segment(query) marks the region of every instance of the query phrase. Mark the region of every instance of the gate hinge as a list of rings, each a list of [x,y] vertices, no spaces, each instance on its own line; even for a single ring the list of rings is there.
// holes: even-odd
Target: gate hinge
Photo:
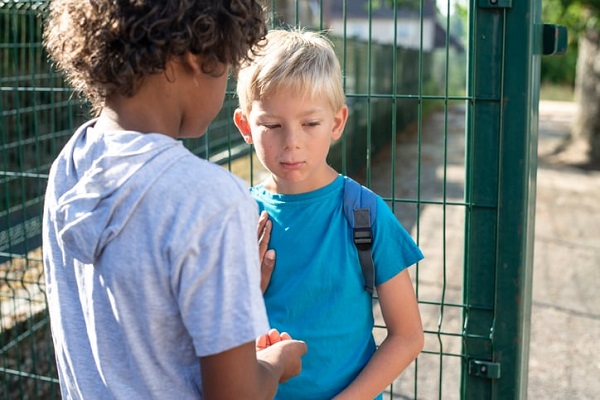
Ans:
[[[542,47],[542,55],[563,55],[567,51],[568,43],[568,32],[566,27],[552,24],[543,24]]]
[[[501,367],[500,363],[498,363],[487,361],[471,359],[469,362],[469,366],[468,371],[470,375],[491,379],[499,379],[501,375]]]
[[[481,8],[512,8],[512,0],[479,0],[478,5]]]

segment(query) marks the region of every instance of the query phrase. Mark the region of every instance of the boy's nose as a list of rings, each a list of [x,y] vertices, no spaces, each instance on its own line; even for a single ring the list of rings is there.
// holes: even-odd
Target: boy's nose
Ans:
[[[284,136],[285,134],[284,145],[284,149],[288,150],[292,149],[296,149],[300,147],[300,135],[299,130],[295,128],[290,127],[285,130]]]

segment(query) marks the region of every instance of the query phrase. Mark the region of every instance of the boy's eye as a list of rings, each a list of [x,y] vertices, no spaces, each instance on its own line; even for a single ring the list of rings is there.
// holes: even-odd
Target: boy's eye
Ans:
[[[278,124],[262,124],[263,127],[269,129],[276,129],[280,127],[280,125]]]
[[[313,127],[315,126],[319,126],[320,124],[320,122],[316,121],[313,121],[305,123],[305,126]]]

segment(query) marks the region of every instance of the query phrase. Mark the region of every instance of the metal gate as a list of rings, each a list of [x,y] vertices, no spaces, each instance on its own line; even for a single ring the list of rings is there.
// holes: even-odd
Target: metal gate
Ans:
[[[537,115],[540,55],[557,51],[556,31],[540,23],[540,1],[484,0],[295,0],[268,0],[272,25],[293,25],[316,29],[329,29],[344,71],[350,118],[343,139],[332,148],[330,162],[341,172],[352,175],[382,195],[427,256],[412,272],[424,322],[426,345],[420,357],[388,389],[383,398],[446,399],[514,399],[526,397],[531,288],[537,139]],[[49,165],[76,126],[87,117],[87,107],[72,96],[59,75],[52,72],[41,46],[41,18],[47,7],[46,1],[0,1],[0,397],[8,399],[60,398],[45,304],[40,245],[42,197]],[[236,102],[231,89],[221,113],[203,138],[185,142],[198,155],[221,164],[255,184],[263,173],[230,121]],[[376,303],[373,309],[379,321],[375,334],[379,341],[384,332]]]

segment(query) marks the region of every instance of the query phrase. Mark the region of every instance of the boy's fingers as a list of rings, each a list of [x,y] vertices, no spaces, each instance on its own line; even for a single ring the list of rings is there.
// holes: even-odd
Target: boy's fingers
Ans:
[[[270,239],[271,232],[272,226],[272,221],[266,219],[261,227],[261,223],[259,220],[258,235],[258,241],[260,254],[263,254],[267,249]]]
[[[258,236],[259,256],[261,263],[261,289],[264,294],[269,284],[275,264],[275,253],[273,249],[269,250],[268,247],[270,239],[272,224],[266,211],[262,211],[259,217],[257,232]]]
[[[256,347],[257,351],[262,350],[274,344],[279,342],[288,340],[292,340],[290,333],[284,332],[280,333],[277,329],[271,328],[267,334],[262,335],[256,339]]]
[[[258,222],[257,231],[257,236],[259,239],[263,236],[265,232],[265,228],[267,227],[267,223],[270,222],[268,217],[268,213],[266,211],[262,211],[260,214]]]
[[[268,334],[270,343],[271,345],[275,343],[279,342],[282,340],[279,332],[275,329],[271,329]]]
[[[256,346],[257,350],[261,350],[267,348],[269,345],[269,338],[268,334],[267,334],[259,336],[256,340]]]
[[[261,268],[261,289],[264,294],[270,282],[271,276],[273,272],[275,264],[275,251],[271,249],[266,251],[262,259]]]

